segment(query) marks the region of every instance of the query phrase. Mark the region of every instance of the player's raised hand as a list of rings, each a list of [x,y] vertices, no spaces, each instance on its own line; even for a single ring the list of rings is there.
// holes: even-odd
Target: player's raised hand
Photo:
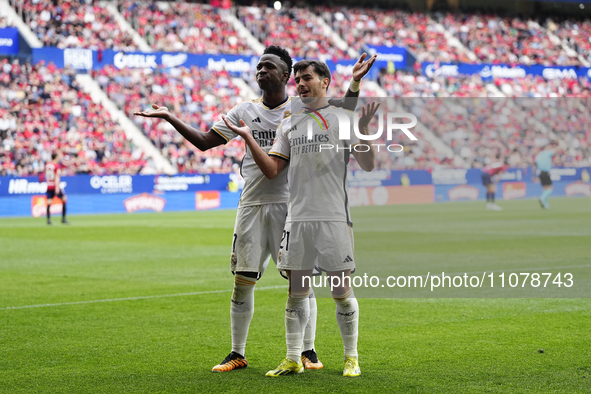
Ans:
[[[354,81],[360,81],[369,71],[373,65],[377,57],[377,54],[375,54],[366,61],[364,61],[368,54],[363,53],[359,59],[355,64],[352,71]]]
[[[151,117],[159,118],[167,120],[170,118],[170,112],[166,106],[159,106],[153,103],[152,108],[155,110],[151,112],[134,112],[133,114],[138,116]]]
[[[234,132],[239,135],[243,138],[245,138],[251,134],[251,130],[250,129],[241,118],[240,123],[243,127],[238,127],[228,121],[224,115],[222,115],[222,118],[227,126]]]
[[[369,134],[368,128],[369,124],[380,106],[381,103],[376,102],[372,102],[361,108],[362,113],[358,123],[358,127],[360,132],[365,135]]]

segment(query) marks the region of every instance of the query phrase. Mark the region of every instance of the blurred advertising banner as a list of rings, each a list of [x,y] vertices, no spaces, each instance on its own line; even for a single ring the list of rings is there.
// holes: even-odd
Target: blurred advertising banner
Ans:
[[[160,193],[208,190],[226,190],[230,181],[230,174],[180,174],[175,176],[157,175],[88,175],[66,176],[61,177],[60,187],[68,194],[101,194],[105,195],[112,194]],[[0,177],[0,196],[29,195],[45,193],[48,186],[38,178],[39,177]]]
[[[159,196],[152,195],[148,193],[142,193],[142,194],[131,197],[124,200],[123,203],[125,209],[128,213],[132,213],[138,211],[145,210],[149,210],[157,212],[162,212],[166,204],[166,199]]]
[[[407,204],[411,204],[434,203],[434,192],[435,188],[431,185],[419,185],[415,186],[403,186],[369,187],[349,188],[350,206],[359,206]]]
[[[576,79],[580,77],[591,77],[591,68],[574,66],[553,66],[533,65],[529,66],[523,65],[493,64],[469,64],[461,63],[457,64],[443,63],[440,64],[424,62],[420,65],[424,75],[430,78],[439,76],[448,77],[453,77],[461,75],[480,75],[482,79],[503,78],[523,78],[529,75],[534,76],[543,76],[546,80],[559,79]]]
[[[47,202],[46,196],[42,195],[36,195],[31,198],[31,215],[34,217],[41,217],[46,216]],[[63,203],[61,199],[57,197],[54,197],[50,209],[50,213],[53,215],[58,215],[62,213],[63,207]]]
[[[504,182],[503,185],[502,195],[504,200],[508,200],[521,198],[525,198],[527,195],[527,187],[525,182]]]
[[[195,195],[195,210],[205,210],[219,208],[221,204],[220,191],[205,191],[203,192],[197,192]]]
[[[0,54],[5,55],[9,55],[13,54],[15,55],[19,53],[19,34],[17,28],[8,27],[10,28],[0,28]]]
[[[53,62],[59,69],[67,66],[80,70],[99,70],[108,65],[112,65],[118,69],[138,68],[145,69],[170,68],[182,66],[189,68],[193,66],[214,71],[226,71],[234,75],[254,72],[259,58],[255,56],[198,54],[155,52],[148,53],[138,52],[126,52],[110,50],[101,51],[78,48],[61,49],[54,47],[33,48],[33,64],[42,61],[46,63]],[[330,59],[325,59],[330,71],[338,71],[344,74],[350,73],[357,59],[344,60],[336,62]]]

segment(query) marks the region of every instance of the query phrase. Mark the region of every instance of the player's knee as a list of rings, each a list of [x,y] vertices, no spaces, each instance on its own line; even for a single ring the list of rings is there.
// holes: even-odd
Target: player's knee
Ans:
[[[308,296],[310,292],[312,285],[312,270],[306,270],[304,271],[287,271],[287,275],[289,280],[289,293],[293,295],[297,295]]]
[[[234,276],[234,284],[233,289],[234,295],[245,293],[249,293],[253,291],[257,283],[256,277],[246,276],[240,273],[236,272]],[[246,273],[249,274],[251,273]]]
[[[331,291],[333,298],[341,298],[346,296],[351,290],[351,281],[350,270],[343,271],[327,272],[327,280],[330,285]]]
[[[252,278],[256,281],[259,277],[259,273],[257,272],[253,272],[237,271],[236,273],[235,271],[235,276],[238,275],[248,278]]]

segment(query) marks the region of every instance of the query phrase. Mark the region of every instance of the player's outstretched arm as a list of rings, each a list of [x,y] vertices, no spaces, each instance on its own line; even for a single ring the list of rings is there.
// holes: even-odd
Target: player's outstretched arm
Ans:
[[[363,53],[359,59],[355,64],[352,73],[352,80],[344,98],[338,99],[334,99],[329,100],[329,103],[334,106],[344,108],[353,111],[356,107],[358,102],[361,79],[367,74],[373,65],[377,57],[376,53],[366,61],[367,54]]]
[[[361,134],[368,135],[369,133],[369,124],[379,107],[380,103],[373,102],[363,107],[362,108],[362,115],[359,120],[358,126]],[[353,154],[359,165],[364,171],[371,172],[375,167],[375,153],[372,146],[368,144],[369,150],[365,152],[360,152],[354,151]]]
[[[134,115],[146,117],[159,118],[167,121],[186,139],[197,148],[202,151],[224,144],[226,142],[223,137],[214,132],[202,132],[186,124],[169,111],[167,107],[154,104],[151,107],[155,110],[151,112],[134,112]]]
[[[226,124],[233,132],[242,137],[249,148],[256,163],[267,178],[271,179],[275,178],[285,167],[288,161],[275,157],[272,157],[265,153],[253,137],[249,128],[241,118],[240,122],[243,127],[238,127],[228,121],[224,115],[222,118]]]

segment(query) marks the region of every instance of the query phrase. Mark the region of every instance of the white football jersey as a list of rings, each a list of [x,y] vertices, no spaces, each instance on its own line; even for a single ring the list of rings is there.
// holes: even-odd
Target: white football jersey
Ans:
[[[302,107],[299,100],[293,100],[289,96],[284,103],[272,109],[264,105],[261,98],[242,102],[230,110],[226,116],[229,122],[241,128],[241,118],[250,129],[254,138],[265,152],[269,152],[276,137],[277,129],[281,122],[292,113],[292,105],[298,107],[298,112]],[[274,179],[268,179],[261,171],[254,160],[248,146],[241,167],[241,174],[245,181],[245,185],[242,192],[239,205],[244,206],[274,203],[287,203],[289,196],[287,181],[287,168]],[[232,130],[227,127],[222,119],[211,128],[227,141],[237,136]]]
[[[316,221],[338,221],[351,223],[349,208],[347,179],[349,158],[353,148],[359,141],[353,130],[353,112],[329,105],[323,108],[312,111],[307,110],[294,114],[282,122],[277,133],[277,138],[269,154],[289,161],[288,172],[290,198],[289,196],[287,222]],[[349,118],[350,138],[346,140],[339,140],[339,123],[335,111]],[[311,128],[312,140],[308,139],[309,128]]]

